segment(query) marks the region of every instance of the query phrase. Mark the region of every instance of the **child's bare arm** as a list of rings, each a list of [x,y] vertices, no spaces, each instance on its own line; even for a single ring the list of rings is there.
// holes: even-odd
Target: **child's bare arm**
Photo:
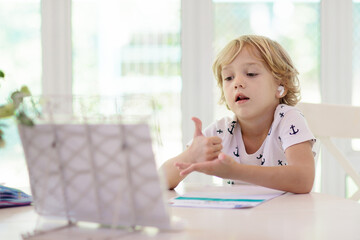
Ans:
[[[203,172],[210,175],[214,175],[219,177],[245,181],[251,183],[275,189],[297,193],[307,193],[311,191],[314,182],[315,170],[314,158],[312,153],[311,144],[308,142],[304,142],[292,146],[287,149],[285,153],[288,163],[286,166],[273,166],[269,167],[248,165],[239,164],[230,157],[224,154],[220,154],[217,160],[192,164],[179,162],[175,165],[181,170],[180,174],[183,176],[195,171]]]
[[[180,170],[174,166],[176,162],[189,163],[188,161],[189,159],[188,155],[189,153],[187,148],[184,152],[177,156],[168,160],[160,167],[159,171],[163,173],[169,189],[173,189],[187,176],[185,175],[180,175]]]

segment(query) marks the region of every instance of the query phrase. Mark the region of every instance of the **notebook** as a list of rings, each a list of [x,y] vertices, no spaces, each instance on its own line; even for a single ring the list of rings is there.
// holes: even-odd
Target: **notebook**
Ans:
[[[164,197],[162,185],[157,171],[155,163],[149,126],[145,124],[38,124],[32,127],[19,125],[19,130],[28,168],[33,200],[36,211],[39,215],[60,217],[74,222],[81,221],[93,222],[113,226],[151,226],[163,229],[175,229],[181,228],[181,224],[171,220],[168,210],[167,201]]]
[[[208,208],[220,208],[233,209],[250,208],[255,207],[265,202],[282,195],[286,192],[255,185],[249,184],[241,184],[243,185],[211,186],[213,187],[208,186],[201,191],[193,192],[188,192],[179,196],[173,198],[170,202],[171,205],[177,207],[185,207]]]

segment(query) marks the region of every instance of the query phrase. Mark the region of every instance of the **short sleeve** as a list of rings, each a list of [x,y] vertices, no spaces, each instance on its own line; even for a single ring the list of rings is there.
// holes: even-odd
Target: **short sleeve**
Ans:
[[[279,125],[280,133],[280,137],[282,141],[282,147],[284,151],[289,147],[296,144],[307,141],[311,141],[312,146],[316,140],[314,136],[309,128],[305,118],[301,112],[295,108],[286,113]]]

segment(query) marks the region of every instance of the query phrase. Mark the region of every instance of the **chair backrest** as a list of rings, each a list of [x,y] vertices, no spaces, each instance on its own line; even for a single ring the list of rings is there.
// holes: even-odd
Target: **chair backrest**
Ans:
[[[344,105],[321,104],[309,103],[299,103],[297,106],[304,115],[312,132],[337,160],[344,169],[346,173],[350,176],[358,187],[358,191],[354,193],[350,199],[356,200],[360,200],[360,176],[359,172],[355,170],[349,161],[336,145],[332,142],[331,138],[360,138],[360,107]]]
[[[318,104],[310,103],[299,103],[297,106],[302,112],[305,116],[310,128],[316,136],[323,137],[348,138],[360,138],[360,107],[344,105]]]

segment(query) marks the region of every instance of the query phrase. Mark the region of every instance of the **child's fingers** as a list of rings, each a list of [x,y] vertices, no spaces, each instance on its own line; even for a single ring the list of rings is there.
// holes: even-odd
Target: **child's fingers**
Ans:
[[[176,162],[174,165],[180,170],[188,168],[191,164],[191,163]]]
[[[209,137],[209,139],[211,142],[211,143],[215,145],[216,144],[221,144],[222,143],[222,139],[220,137],[214,136],[213,137]]]
[[[216,152],[217,152],[221,151],[223,147],[222,144],[217,144],[213,146],[213,151]]]
[[[181,176],[187,175],[191,173],[192,172],[196,171],[201,172],[207,174],[211,174],[213,170],[213,162],[203,162],[199,163],[195,163],[190,165],[189,167],[182,171],[180,173]]]
[[[190,174],[192,172],[197,171],[201,171],[203,163],[190,163],[192,164],[184,163],[180,163],[177,165],[179,170],[183,170],[180,172],[180,176],[184,176]]]
[[[201,120],[195,117],[193,117],[192,120],[193,120],[195,124],[195,128],[194,137],[201,136],[203,136],[202,131],[202,124]]]
[[[215,151],[209,155],[208,154],[208,159],[205,160],[208,161],[212,161],[218,159],[219,154],[221,153],[221,149],[217,151]]]
[[[226,154],[222,153],[223,154],[219,154],[218,159],[222,161],[225,159],[226,159]]]
[[[233,159],[229,156],[224,153],[220,153],[218,156],[218,158],[221,162],[226,164],[230,163]]]
[[[196,167],[197,165],[195,164],[190,165],[187,169],[186,167],[186,169],[181,171],[180,174],[180,176],[184,176],[189,174],[194,171],[196,171]]]

